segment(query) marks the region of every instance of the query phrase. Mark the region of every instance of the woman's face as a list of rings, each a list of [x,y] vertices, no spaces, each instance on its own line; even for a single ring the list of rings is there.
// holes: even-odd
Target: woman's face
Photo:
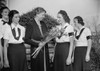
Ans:
[[[58,21],[61,25],[64,21],[63,16],[62,15],[58,13],[57,16]]]
[[[9,10],[8,9],[4,9],[1,14],[2,14],[2,17],[7,18],[8,18]]]
[[[12,22],[17,23],[18,23],[20,18],[19,14],[14,14],[13,19],[12,17]]]
[[[42,20],[45,16],[45,12],[40,12],[42,13],[37,14],[37,17],[40,19],[38,20]]]

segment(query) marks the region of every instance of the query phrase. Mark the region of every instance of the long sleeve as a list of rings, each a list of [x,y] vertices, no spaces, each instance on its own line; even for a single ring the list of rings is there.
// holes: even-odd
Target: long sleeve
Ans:
[[[31,29],[33,29],[32,25],[28,24],[26,27],[26,31],[24,40],[25,42],[26,43],[30,45],[37,46],[38,46],[38,43],[32,41],[33,37],[32,39],[32,34],[33,30]]]

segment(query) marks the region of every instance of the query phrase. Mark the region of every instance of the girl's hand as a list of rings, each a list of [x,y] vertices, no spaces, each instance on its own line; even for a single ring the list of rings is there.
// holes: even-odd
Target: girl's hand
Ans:
[[[72,58],[72,64],[74,61],[74,55]]]
[[[85,58],[85,61],[88,62],[90,61],[90,55],[88,53]]]
[[[70,65],[71,63],[71,57],[68,57],[66,61],[66,65]]]
[[[9,63],[8,60],[5,60],[4,65],[5,68],[9,67]]]
[[[3,60],[1,60],[0,63],[0,69],[4,68],[3,67]]]

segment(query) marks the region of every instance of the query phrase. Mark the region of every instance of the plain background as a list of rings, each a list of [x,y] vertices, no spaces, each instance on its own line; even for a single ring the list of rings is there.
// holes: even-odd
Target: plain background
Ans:
[[[30,11],[36,7],[37,7],[39,6],[45,8],[48,13],[49,14],[56,18],[57,12],[60,10],[66,10],[66,11],[71,19],[71,24],[73,24],[73,18],[78,15],[82,16],[84,19],[86,23],[86,27],[87,25],[93,32],[95,28],[94,25],[95,23],[96,25],[100,24],[100,0],[6,0],[8,1],[8,5],[11,10],[14,9],[18,10],[20,13],[21,14],[25,13],[29,11]]]

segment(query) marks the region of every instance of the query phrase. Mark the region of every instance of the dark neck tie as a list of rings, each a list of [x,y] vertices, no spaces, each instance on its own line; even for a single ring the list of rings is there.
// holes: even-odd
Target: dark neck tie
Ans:
[[[12,33],[15,39],[18,40],[19,40],[21,34],[21,30],[18,28],[17,28],[19,36],[17,38],[16,36],[16,32],[14,27],[12,30]]]
[[[80,37],[82,33],[85,28],[81,29],[81,30],[78,36],[76,36],[77,41]],[[77,32],[76,33],[77,35]]]

